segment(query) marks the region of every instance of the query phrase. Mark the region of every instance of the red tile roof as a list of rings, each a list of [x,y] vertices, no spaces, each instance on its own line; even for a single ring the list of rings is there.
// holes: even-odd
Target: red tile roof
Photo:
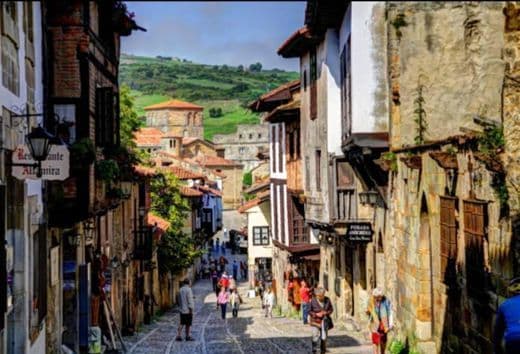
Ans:
[[[168,170],[173,173],[176,177],[182,180],[191,179],[201,179],[205,177],[203,174],[191,171],[178,166],[168,166],[167,169]]]
[[[134,167],[133,165],[134,172],[138,175],[144,177],[148,177],[156,175],[156,171],[154,168],[141,165],[135,165]]]
[[[250,109],[257,112],[270,111],[279,104],[285,102],[289,101],[292,97],[292,91],[299,89],[300,85],[300,79],[298,79],[284,84],[266,93],[261,96],[256,100],[249,105]]]
[[[199,155],[190,159],[187,159],[188,161],[193,163],[197,163],[203,166],[213,167],[224,166],[241,166],[241,164],[237,163],[237,162],[216,156]]]
[[[164,231],[165,231],[170,227],[170,223],[166,220],[158,216],[151,213],[148,213],[148,224],[151,226],[156,226]]]
[[[180,192],[182,196],[189,197],[200,197],[204,194],[203,193],[193,188],[186,186],[181,186],[180,188]]]
[[[204,186],[198,186],[198,189],[201,190],[212,193],[213,194],[217,196],[222,196],[222,192],[216,189],[208,187],[209,186],[202,185]]]
[[[134,133],[134,140],[137,146],[157,146],[161,145],[161,138],[163,137],[163,133],[158,129],[151,127],[143,127]]]
[[[175,99],[174,99],[167,101],[145,107],[144,110],[170,109],[176,109],[197,110],[203,110],[203,107],[195,104]]]
[[[270,195],[270,191],[265,191],[258,194],[257,197],[245,203],[241,206],[238,209],[239,213],[243,213],[248,210],[256,206],[257,206],[266,201],[269,200]]]
[[[310,29],[305,26],[296,31],[287,39],[284,42],[277,50],[278,55],[280,55],[285,58],[295,57],[299,57],[309,49],[311,45],[318,43],[318,38],[312,34]]]

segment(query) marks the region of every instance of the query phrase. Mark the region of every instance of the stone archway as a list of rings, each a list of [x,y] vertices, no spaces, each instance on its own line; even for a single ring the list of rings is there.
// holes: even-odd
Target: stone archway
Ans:
[[[427,340],[431,339],[433,331],[434,316],[433,311],[433,280],[431,243],[432,245],[431,235],[430,220],[428,208],[425,195],[423,194],[421,200],[420,219],[419,236],[417,244],[417,259],[416,290],[417,301],[416,314],[417,322],[416,327],[417,331],[416,335],[419,340]]]

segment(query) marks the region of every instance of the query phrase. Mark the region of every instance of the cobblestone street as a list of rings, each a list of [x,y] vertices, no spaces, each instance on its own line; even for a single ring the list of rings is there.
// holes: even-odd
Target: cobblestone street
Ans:
[[[241,307],[237,318],[233,318],[228,306],[227,320],[220,319],[220,311],[216,311],[216,299],[209,280],[200,280],[193,285],[196,306],[192,336],[196,338],[194,342],[175,342],[175,335],[180,316],[174,311],[169,311],[151,325],[144,326],[141,332],[132,337],[125,337],[125,341],[130,353],[138,354],[181,353],[225,354],[240,353],[311,353],[311,331],[309,327],[294,319],[275,316],[271,319],[264,318],[259,297],[253,298],[247,298],[246,282],[241,283],[239,289],[244,302]],[[335,328],[330,333],[328,348],[331,353],[371,353],[371,347],[362,341],[360,333],[352,333]],[[229,255],[227,260],[239,259],[246,256],[233,256]]]

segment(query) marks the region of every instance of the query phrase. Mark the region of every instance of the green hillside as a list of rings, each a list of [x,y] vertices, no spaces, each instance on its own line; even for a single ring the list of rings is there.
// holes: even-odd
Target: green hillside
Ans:
[[[212,140],[213,134],[225,134],[235,132],[237,124],[248,124],[259,123],[258,115],[251,112],[245,108],[246,104],[252,101],[262,94],[298,77],[298,73],[279,70],[271,70],[251,71],[238,67],[198,64],[169,58],[165,59],[131,56],[122,54],[121,58],[120,73],[121,83],[129,86],[132,90],[132,95],[136,98],[135,106],[139,117],[144,115],[144,107],[167,100],[171,98],[176,98],[198,104],[205,108],[204,113],[205,138]],[[222,115],[218,117],[210,117],[209,110],[212,108],[221,109]]]

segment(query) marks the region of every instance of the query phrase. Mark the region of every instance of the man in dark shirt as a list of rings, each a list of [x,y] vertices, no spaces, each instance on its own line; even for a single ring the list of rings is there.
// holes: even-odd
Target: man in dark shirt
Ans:
[[[504,339],[505,349],[506,354],[520,353],[520,277],[512,280],[511,281],[508,287],[508,291],[512,296],[500,305],[497,311],[494,332],[494,346],[496,354],[504,353],[502,345],[502,339]]]

